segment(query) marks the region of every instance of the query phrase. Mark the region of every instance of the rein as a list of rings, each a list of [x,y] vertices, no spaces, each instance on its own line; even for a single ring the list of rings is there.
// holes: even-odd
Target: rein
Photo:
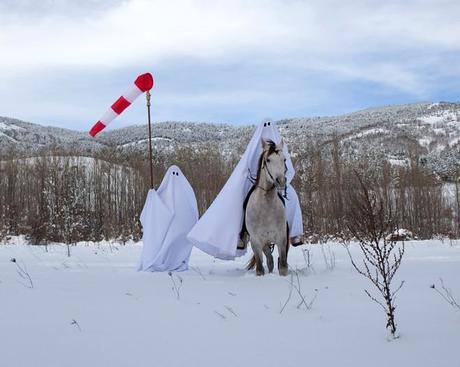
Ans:
[[[267,157],[264,157],[259,171],[258,174],[259,176],[261,169],[265,169],[268,174],[273,182],[273,186],[272,187],[268,189],[264,188],[258,184],[258,182],[257,175],[255,179],[251,174],[250,170],[248,168],[248,178],[256,187],[261,189],[266,192],[268,192],[276,188],[275,182],[276,182],[268,168],[266,162]],[[286,199],[287,199],[287,185],[286,185],[284,190],[284,194],[281,195]]]
[[[263,162],[264,163],[263,167],[269,175],[273,183],[275,182],[275,180],[269,170],[266,164],[266,157]],[[274,186],[276,185],[274,184],[273,184]]]
[[[263,160],[263,165],[261,168],[261,169],[265,169],[266,171],[269,175],[272,180],[273,184],[273,185],[270,189],[266,189],[257,184],[256,186],[266,192],[268,192],[276,188],[275,181],[266,164],[266,159]],[[286,200],[287,198],[287,185],[285,185],[284,191],[284,195],[282,195]]]
[[[266,189],[262,187],[258,184],[257,183],[257,187],[267,192],[268,192],[276,188],[275,181],[266,164],[266,158],[264,158],[263,163],[261,169],[265,169],[266,171],[270,177],[273,183],[273,185],[270,189]]]

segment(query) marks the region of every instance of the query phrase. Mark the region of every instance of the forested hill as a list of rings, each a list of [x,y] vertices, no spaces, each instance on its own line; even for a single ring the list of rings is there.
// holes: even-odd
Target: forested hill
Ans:
[[[460,237],[460,103],[425,103],[370,109],[335,117],[302,118],[278,120],[278,126],[291,151],[296,172],[293,183],[300,199],[306,236],[337,236],[347,230],[347,221],[354,216],[349,210],[348,199],[357,193],[356,174],[366,181],[372,190],[383,195],[382,200],[393,216],[393,223],[421,238],[439,236]],[[27,234],[33,244],[51,241],[71,243],[82,240],[141,238],[141,228],[138,221],[150,183],[149,166],[147,158],[147,127],[143,125],[103,132],[94,139],[86,133],[38,125],[8,118],[0,118],[0,240],[11,235]],[[254,130],[254,126],[236,126],[209,123],[163,122],[154,124],[154,187],[158,187],[165,171],[172,164],[179,165],[193,187],[201,214],[210,205],[227,180]]]
[[[294,154],[304,154],[312,145],[324,147],[326,153],[334,140],[340,142],[341,153],[345,159],[358,159],[362,155],[378,164],[388,162],[394,165],[405,165],[411,155],[418,155],[429,168],[443,176],[449,176],[459,169],[460,155],[460,103],[442,103],[423,103],[404,105],[395,105],[368,109],[344,115],[331,117],[290,118],[278,121],[278,126]],[[105,148],[114,148],[122,152],[147,152],[147,129],[145,125],[130,126],[100,133],[96,138],[91,138],[87,133],[52,127],[47,127],[6,117],[0,117],[0,152],[4,154],[12,149],[30,156],[35,152],[52,149],[66,150],[71,149],[84,155],[91,155]],[[162,122],[153,124],[154,148],[167,153],[179,148],[207,146],[211,144],[218,144],[222,152],[239,153],[253,132],[254,126],[235,126],[222,124],[183,122]]]

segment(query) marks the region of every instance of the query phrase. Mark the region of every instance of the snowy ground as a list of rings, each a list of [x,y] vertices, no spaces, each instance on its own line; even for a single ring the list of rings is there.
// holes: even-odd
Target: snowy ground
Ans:
[[[178,274],[183,279],[178,298],[172,287],[172,278],[166,273],[138,273],[133,270],[140,252],[140,245],[81,245],[72,248],[72,256],[67,259],[65,246],[54,245],[48,248],[17,245],[0,245],[0,366],[57,366],[220,366],[374,366],[460,366],[460,312],[446,303],[430,286],[441,277],[460,301],[460,243],[429,241],[406,243],[406,252],[399,278],[407,281],[398,298],[397,320],[401,334],[400,340],[388,342],[385,327],[385,314],[362,291],[369,283],[352,269],[345,250],[339,245],[326,245],[336,256],[335,266],[327,268],[320,245],[303,246],[311,250],[313,267],[299,276],[302,291],[310,301],[317,292],[317,297],[310,310],[296,308],[300,299],[295,292],[281,314],[280,311],[289,294],[289,278],[282,278],[275,274],[257,278],[243,270],[247,257],[234,262],[217,261],[198,251],[192,253],[191,264],[194,270]],[[19,264],[25,264],[34,284],[32,290],[18,274],[11,258],[16,258]],[[291,250],[289,261],[292,268],[306,268],[301,248]],[[352,254],[359,255],[358,248],[352,247]],[[174,274],[173,279],[180,284],[179,278]]]

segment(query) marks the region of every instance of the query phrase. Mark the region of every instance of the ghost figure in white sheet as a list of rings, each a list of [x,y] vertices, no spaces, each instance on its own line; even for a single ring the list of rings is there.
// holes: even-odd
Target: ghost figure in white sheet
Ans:
[[[196,224],[199,215],[195,195],[191,185],[177,166],[171,166],[167,171],[157,191],[153,189],[149,190],[145,204],[141,214],[140,219],[143,229],[143,248],[138,267],[138,271],[182,271],[188,269],[188,263],[192,248],[192,244],[186,237],[191,228]]]
[[[203,251],[215,257],[223,259],[232,259],[245,253],[237,249],[240,233],[242,229],[244,214],[243,204],[246,197],[253,184],[253,179],[257,176],[258,161],[262,151],[261,139],[274,141],[278,145],[281,141],[281,136],[274,122],[270,121],[265,121],[258,126],[251,139],[243,155],[226,183],[214,201],[190,232],[187,237],[194,245]],[[282,150],[286,158],[286,181],[287,187],[286,191],[287,197],[285,202],[287,219],[290,230],[290,238],[295,237],[303,234],[302,215],[298,198],[293,188],[290,184],[295,173],[286,143]]]

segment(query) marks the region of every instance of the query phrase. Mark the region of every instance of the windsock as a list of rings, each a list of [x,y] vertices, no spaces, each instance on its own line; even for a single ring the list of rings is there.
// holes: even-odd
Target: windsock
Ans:
[[[131,105],[136,98],[143,93],[149,90],[153,87],[154,83],[152,75],[148,72],[137,77],[132,86],[121,96],[117,99],[107,111],[94,125],[91,129],[89,133],[93,137],[106,127],[112,121],[124,111],[127,107]]]

